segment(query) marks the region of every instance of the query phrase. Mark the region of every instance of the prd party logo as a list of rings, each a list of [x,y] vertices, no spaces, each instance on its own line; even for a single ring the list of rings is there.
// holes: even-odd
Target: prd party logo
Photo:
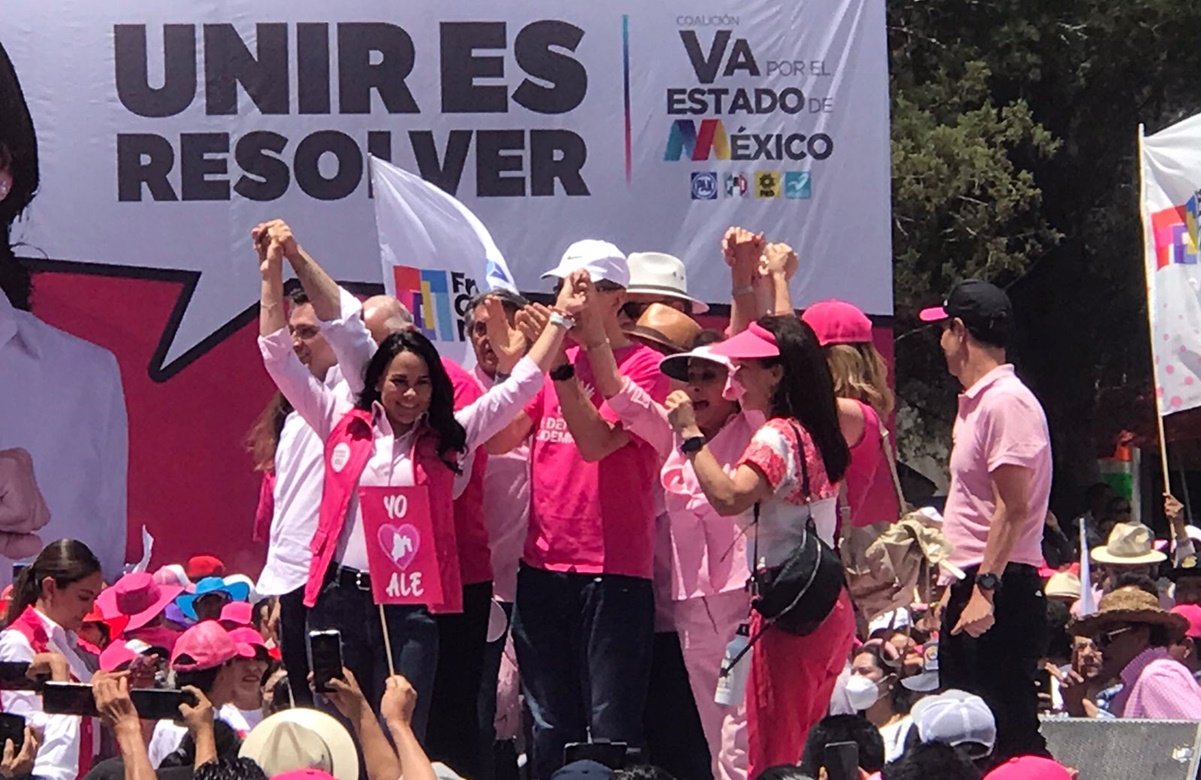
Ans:
[[[465,317],[469,303],[479,290],[475,279],[462,272],[424,269],[399,265],[393,267],[396,296],[413,314],[416,329],[432,341],[465,341],[467,337],[465,325]]]

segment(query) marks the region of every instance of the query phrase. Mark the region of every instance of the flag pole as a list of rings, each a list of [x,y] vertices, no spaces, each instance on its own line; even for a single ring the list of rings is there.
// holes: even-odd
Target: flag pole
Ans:
[[[1153,240],[1153,229],[1150,223],[1150,214],[1147,208],[1144,141],[1145,135],[1145,127],[1141,122],[1138,127],[1138,146],[1139,206],[1144,235],[1143,259],[1146,287],[1148,330],[1150,341],[1152,364],[1153,393],[1159,445],[1160,462],[1165,492],[1170,492],[1170,472],[1163,409],[1163,401],[1155,359],[1157,348],[1154,330],[1154,303],[1152,299],[1152,291],[1155,280],[1151,265],[1146,254],[1147,248]]]

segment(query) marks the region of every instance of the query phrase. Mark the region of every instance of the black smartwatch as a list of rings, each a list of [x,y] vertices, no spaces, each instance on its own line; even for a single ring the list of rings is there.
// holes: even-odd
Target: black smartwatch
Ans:
[[[567,363],[549,372],[549,376],[553,381],[558,382],[568,381],[575,377],[575,369],[573,364]]]
[[[994,592],[1000,589],[1001,585],[1001,578],[997,574],[991,573],[981,573],[976,575],[975,582],[976,586],[983,591]]]
[[[692,436],[682,441],[679,448],[682,454],[689,456],[696,454],[704,447],[706,442],[704,436]]]

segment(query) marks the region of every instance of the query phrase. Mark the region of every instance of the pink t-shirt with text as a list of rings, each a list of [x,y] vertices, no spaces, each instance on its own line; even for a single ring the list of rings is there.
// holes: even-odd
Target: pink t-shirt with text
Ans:
[[[590,574],[613,574],[652,579],[656,511],[652,488],[657,485],[660,461],[653,447],[633,436],[628,444],[595,464],[582,459],[560,410],[557,391],[546,386],[526,409],[533,423],[530,525],[523,556],[525,563],[536,568]],[[669,379],[659,371],[660,354],[640,344],[614,350],[620,373],[662,403],[669,390]],[[576,347],[567,351],[584,391],[607,421],[620,425],[619,416],[601,399],[587,355]]]
[[[953,431],[954,442],[950,461],[951,483],[944,513],[944,533],[954,547],[949,561],[962,569],[981,564],[996,504],[992,475],[998,468],[1009,464],[1029,470],[1028,503],[1009,562],[1042,566],[1041,538],[1048,506],[1052,477],[1052,460],[1049,431],[1044,412],[1038,400],[1016,375],[1011,365],[1003,365],[990,372],[959,397],[959,408]]]

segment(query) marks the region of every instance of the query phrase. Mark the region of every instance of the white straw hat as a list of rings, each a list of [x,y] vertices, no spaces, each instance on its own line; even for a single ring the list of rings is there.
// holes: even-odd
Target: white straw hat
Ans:
[[[359,760],[354,739],[342,724],[330,715],[314,709],[295,708],[281,711],[263,720],[247,736],[239,752],[240,757],[253,759],[263,770],[268,777],[300,769],[318,769],[329,773],[339,780],[359,780]]]
[[[1114,565],[1127,565],[1132,566],[1158,563],[1166,560],[1166,555],[1153,549],[1154,536],[1150,528],[1138,522],[1116,523],[1110,534],[1106,545],[1095,548],[1091,553],[1092,559],[1098,563]]]

